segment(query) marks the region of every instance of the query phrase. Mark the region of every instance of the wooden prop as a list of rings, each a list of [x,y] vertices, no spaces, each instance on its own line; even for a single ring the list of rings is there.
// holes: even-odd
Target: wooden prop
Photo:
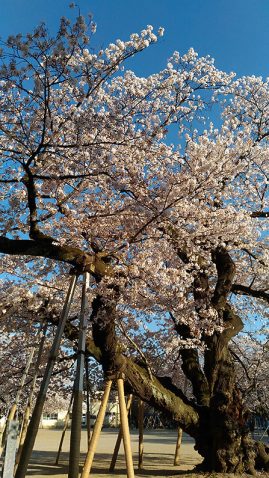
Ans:
[[[122,430],[121,426],[120,426],[118,435],[114,449],[114,450],[111,462],[109,469],[110,473],[114,471],[120,447],[122,438]],[[131,407],[132,401],[132,394],[130,394],[128,398],[126,407],[127,411],[128,414],[129,412]]]
[[[5,446],[6,438],[8,433],[7,432],[9,428],[10,422],[14,420],[15,416],[15,414],[17,418],[18,406],[23,388],[32,362],[35,350],[35,347],[30,347],[30,351],[23,374],[21,378],[20,384],[16,395],[15,402],[12,406],[9,412],[6,422],[4,430],[2,436],[0,451],[0,457],[2,453]],[[13,436],[15,428],[14,429],[11,436]]]
[[[178,431],[177,440],[175,453],[174,460],[174,466],[176,466],[180,464],[180,451],[182,439],[182,430],[179,426]]]
[[[84,275],[84,280],[82,289],[82,293],[80,317],[79,330],[78,350],[76,376],[74,384],[72,416],[70,444],[69,465],[68,478],[78,478],[79,470],[80,448],[81,437],[82,415],[83,391],[83,382],[84,362],[87,324],[86,311],[86,292],[89,281],[89,274],[87,271]]]
[[[106,409],[112,384],[112,380],[107,380],[101,404],[97,417],[94,427],[89,447],[86,458],[81,475],[81,478],[88,478],[91,468],[98,441],[104,420],[105,414]]]
[[[61,316],[59,322],[52,346],[50,351],[46,368],[32,415],[28,428],[19,463],[16,471],[15,478],[25,478],[28,466],[38,430],[39,425],[50,380],[55,362],[59,351],[61,340],[66,323],[73,297],[77,280],[77,276],[72,276],[69,288]]]
[[[29,405],[28,404],[24,412],[23,419],[21,427],[21,431],[19,440],[19,444],[18,449],[16,455],[15,466],[15,470],[13,471],[16,471],[17,466],[20,459],[21,454],[22,450],[23,444],[25,440],[28,426],[30,417],[30,410],[31,410]]]
[[[144,446],[143,442],[144,428],[144,403],[140,398],[138,408],[138,418],[139,438],[139,444],[138,457],[139,455],[138,466],[139,470],[141,470],[143,466],[143,456]]]
[[[119,398],[121,424],[123,439],[125,454],[125,458],[127,470],[127,478],[134,478],[134,472],[132,456],[130,435],[129,431],[128,418],[125,401],[124,396],[124,389],[123,378],[117,379],[117,383]]]
[[[26,379],[31,365],[33,360],[34,352],[35,354],[36,347],[31,347],[29,356],[25,367],[24,372],[22,376],[20,386],[16,396],[16,400],[15,402],[18,409],[18,406],[23,388],[25,384]]]
[[[5,447],[7,437],[8,433],[9,427],[10,422],[14,420],[17,409],[17,405],[16,403],[12,405],[9,411],[5,425],[2,436],[1,442],[0,453],[0,457]]]
[[[72,392],[71,398],[66,416],[65,417],[64,425],[59,445],[57,456],[55,461],[55,465],[58,465],[61,452],[64,439],[70,416],[73,400],[73,394]]]
[[[35,364],[33,380],[32,381],[30,393],[27,405],[23,415],[23,419],[21,427],[21,432],[19,441],[19,445],[16,456],[16,468],[20,458],[21,454],[23,445],[25,440],[28,426],[29,422],[32,405],[35,389],[37,379],[41,361],[45,341],[48,323],[43,324],[42,324],[40,332],[43,330],[43,334],[39,345],[36,362]]]
[[[97,444],[103,423],[112,383],[112,380],[107,380],[105,389],[101,404],[94,427],[89,448],[81,475],[81,478],[88,478],[91,468]],[[129,430],[127,408],[125,403],[123,379],[119,378],[117,381],[117,385],[119,398],[119,402],[121,425],[122,434],[124,445],[127,474],[127,478],[134,478],[133,459],[132,461],[131,443]],[[120,433],[119,434],[117,442],[119,441],[118,447],[119,447],[121,438]],[[129,397],[130,403],[132,399]]]
[[[86,357],[85,360],[85,365],[86,385],[86,400],[87,410],[86,414],[87,432],[87,436],[88,448],[89,450],[89,446],[91,437],[91,427],[90,408],[90,398],[89,379],[89,370],[88,357]]]
[[[182,439],[183,430],[179,427],[178,428],[178,432],[176,446],[174,460],[174,466],[178,466],[180,463],[180,451]],[[184,387],[184,394],[186,395],[188,383],[188,380],[185,376]]]
[[[34,370],[34,374],[31,387],[30,394],[28,402],[31,408],[32,406],[35,391],[36,383],[38,376],[43,351],[45,342],[48,325],[47,321],[41,328],[41,332],[43,329],[43,332],[39,346],[36,360]]]
[[[7,439],[6,443],[5,456],[3,466],[3,471],[2,478],[9,478],[13,477],[14,472],[15,458],[17,442],[19,423],[17,420],[10,420],[8,425],[7,434]]]

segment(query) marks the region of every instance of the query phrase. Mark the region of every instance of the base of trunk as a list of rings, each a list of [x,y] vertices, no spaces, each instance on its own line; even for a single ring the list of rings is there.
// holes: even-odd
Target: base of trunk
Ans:
[[[246,443],[244,439],[242,441],[242,446],[237,451],[230,449],[221,449],[216,452],[215,456],[210,455],[210,456],[204,458],[203,462],[196,467],[195,470],[204,472],[235,473],[240,474],[247,473],[255,476],[256,471],[262,471],[269,472],[269,447],[260,442]]]
[[[269,471],[269,449],[263,443],[254,441],[246,428],[240,426],[226,416],[225,418],[218,413],[214,418],[213,422],[209,419],[205,421],[199,435],[196,439],[196,444],[195,448],[205,460],[196,468],[200,471],[208,472],[231,473],[236,473],[238,474],[247,473],[255,475],[255,470],[262,470]]]

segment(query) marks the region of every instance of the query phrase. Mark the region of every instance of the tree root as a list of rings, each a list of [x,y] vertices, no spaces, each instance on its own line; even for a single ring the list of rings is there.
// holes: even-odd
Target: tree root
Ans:
[[[256,451],[256,457],[255,466],[257,470],[262,470],[269,471],[269,446],[267,446],[263,443],[261,442],[257,442],[255,443]]]

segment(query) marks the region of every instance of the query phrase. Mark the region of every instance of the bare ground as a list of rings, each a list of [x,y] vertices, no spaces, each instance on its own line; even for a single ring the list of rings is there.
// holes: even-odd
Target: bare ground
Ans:
[[[201,462],[201,457],[194,449],[193,442],[191,438],[186,435],[183,436],[183,441],[180,454],[181,462],[179,466],[173,466],[176,438],[176,431],[156,431],[145,432],[144,443],[144,462],[142,471],[137,471],[137,460],[138,438],[137,433],[133,432],[131,436],[135,473],[136,477],[147,478],[177,477],[182,478],[246,478],[251,475],[218,474],[214,473],[199,474],[192,471],[197,464]],[[37,437],[34,450],[28,471],[27,478],[33,477],[40,478],[66,478],[68,474],[68,456],[70,432],[66,433],[59,465],[55,465],[56,456],[61,434],[61,430],[40,430]],[[110,429],[102,432],[98,445],[92,470],[90,476],[93,478],[105,478],[109,477],[120,478],[126,478],[126,471],[124,459],[123,448],[121,447],[118,461],[114,473],[109,472],[108,470],[117,435],[117,432]],[[84,462],[87,444],[86,432],[82,431],[81,451],[81,469]],[[259,478],[269,478],[269,473],[259,473]]]

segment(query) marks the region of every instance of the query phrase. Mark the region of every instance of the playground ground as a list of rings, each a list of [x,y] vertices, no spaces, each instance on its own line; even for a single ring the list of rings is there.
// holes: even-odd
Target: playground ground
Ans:
[[[232,474],[197,474],[192,471],[195,466],[201,462],[201,457],[194,449],[193,440],[188,436],[183,434],[180,457],[180,466],[173,465],[177,432],[175,431],[154,430],[145,432],[144,441],[144,462],[142,471],[137,471],[137,466],[138,434],[133,430],[131,436],[135,473],[136,477],[145,478],[179,477],[180,478],[231,478],[237,476]],[[40,429],[36,441],[34,450],[26,478],[66,478],[68,474],[68,451],[69,447],[70,431],[67,431],[59,464],[55,466],[55,460],[61,435],[61,430],[44,430]],[[102,432],[96,453],[95,458],[90,476],[92,478],[104,478],[108,477],[121,478],[126,478],[125,464],[124,460],[123,447],[121,446],[119,457],[114,473],[110,473],[108,470],[117,435],[117,430],[107,429]],[[81,469],[83,464],[86,451],[87,443],[86,431],[82,431],[81,451]],[[269,478],[269,474],[265,473],[257,475],[261,478]],[[244,475],[245,478],[250,475]],[[242,474],[239,478],[243,478]]]
[[[137,472],[138,444],[138,435],[135,431],[131,433],[131,437],[135,474],[140,477],[151,477],[160,478],[166,476],[174,476],[185,471],[193,469],[195,465],[201,461],[200,455],[194,450],[192,439],[185,434],[181,447],[181,465],[175,467],[173,464],[177,434],[176,431],[153,430],[155,431],[145,431],[144,442],[144,462],[142,471]],[[68,455],[70,435],[70,431],[67,431],[64,442],[62,452],[58,466],[54,465],[61,434],[61,430],[44,430],[40,429],[38,434],[28,472],[27,477],[46,478],[50,477],[59,478],[66,478],[68,471]],[[124,478],[126,477],[123,446],[121,445],[119,456],[114,473],[109,473],[108,470],[114,447],[117,436],[117,430],[107,429],[101,433],[91,473],[91,478],[103,478],[107,477]],[[87,446],[87,438],[86,431],[83,431],[81,445],[81,468],[83,464]]]

